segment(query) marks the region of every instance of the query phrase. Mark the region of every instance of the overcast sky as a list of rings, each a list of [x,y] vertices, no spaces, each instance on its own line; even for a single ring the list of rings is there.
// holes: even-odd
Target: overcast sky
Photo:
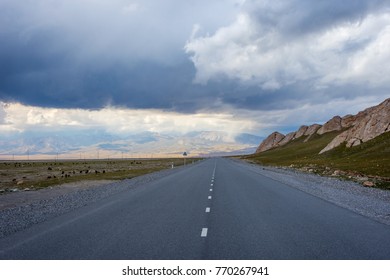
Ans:
[[[64,128],[97,125],[119,132],[125,124],[126,116],[136,116],[136,126],[127,125],[125,129],[137,131],[166,130],[188,131],[195,130],[230,130],[236,132],[246,132],[264,136],[274,130],[286,132],[302,124],[321,123],[338,114],[353,113],[379,103],[390,96],[390,1],[382,0],[193,0],[186,1],[175,0],[0,0],[0,116],[0,129],[3,133],[60,126]],[[16,116],[20,110],[25,115]],[[91,112],[96,113],[91,121]]]

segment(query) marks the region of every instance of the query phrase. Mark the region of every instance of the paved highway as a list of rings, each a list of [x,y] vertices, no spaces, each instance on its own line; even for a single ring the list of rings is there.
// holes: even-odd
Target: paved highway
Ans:
[[[390,227],[369,219],[251,171],[233,160],[219,158],[206,160],[200,163],[188,166],[160,179],[127,191],[32,227],[26,230],[0,240],[0,259],[390,259]]]

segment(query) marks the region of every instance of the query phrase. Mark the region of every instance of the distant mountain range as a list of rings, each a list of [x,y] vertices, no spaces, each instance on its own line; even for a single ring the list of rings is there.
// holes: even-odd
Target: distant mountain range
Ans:
[[[185,151],[191,156],[227,155],[238,154],[249,154],[254,152],[258,143],[264,138],[250,134],[244,134],[232,135],[226,132],[216,131],[204,131],[192,132],[182,135],[177,135],[148,132],[120,136],[97,130],[82,130],[70,132],[37,132],[33,133],[27,132],[7,138],[0,139],[0,154],[3,159],[9,159],[14,156],[21,158],[38,156],[43,158],[45,157],[66,157],[77,158],[81,157],[94,158],[120,157],[179,156]]]

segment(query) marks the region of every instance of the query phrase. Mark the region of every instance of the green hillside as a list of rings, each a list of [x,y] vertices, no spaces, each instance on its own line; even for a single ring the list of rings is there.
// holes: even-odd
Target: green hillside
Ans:
[[[388,180],[390,177],[390,132],[385,133],[367,142],[355,147],[346,148],[345,144],[323,154],[318,154],[339,132],[332,132],[322,135],[314,134],[308,142],[304,143],[305,137],[301,137],[292,141],[284,146],[260,153],[244,157],[244,158],[263,165],[292,166],[305,169],[310,168],[314,172],[326,175],[330,175],[336,170],[340,170],[347,177],[356,176],[385,177],[387,178],[375,178],[377,181],[377,186],[384,187],[390,187]]]

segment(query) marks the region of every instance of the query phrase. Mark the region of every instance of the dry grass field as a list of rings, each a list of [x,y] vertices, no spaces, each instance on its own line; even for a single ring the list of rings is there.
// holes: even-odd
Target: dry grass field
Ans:
[[[0,194],[5,194],[11,192],[36,190],[55,185],[80,181],[91,180],[118,180],[135,177],[141,175],[161,170],[179,166],[184,164],[183,158],[177,158],[175,159],[134,159],[112,160],[74,160],[52,161],[6,161],[0,162]],[[187,165],[200,159],[186,158]]]

